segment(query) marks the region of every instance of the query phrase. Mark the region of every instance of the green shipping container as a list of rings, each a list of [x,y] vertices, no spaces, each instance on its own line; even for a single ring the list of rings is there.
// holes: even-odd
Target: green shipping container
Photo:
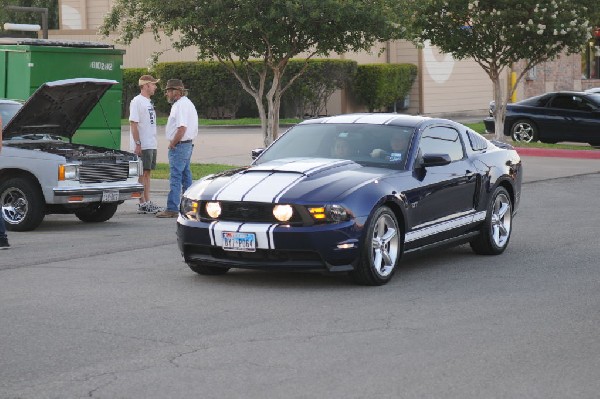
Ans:
[[[73,142],[100,146],[109,148],[120,149],[121,137],[121,118],[122,68],[124,51],[102,43],[65,41],[42,39],[29,39],[1,38],[0,43],[0,97],[4,98],[26,100],[44,82],[74,78],[98,78],[115,80],[119,82],[109,90],[87,118],[73,137]]]

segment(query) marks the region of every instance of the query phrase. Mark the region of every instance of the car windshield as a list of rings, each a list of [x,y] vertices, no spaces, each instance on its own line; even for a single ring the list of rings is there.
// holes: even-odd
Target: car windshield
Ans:
[[[406,155],[408,151],[414,128],[398,126],[365,124],[338,124],[317,123],[298,125],[286,132],[275,142],[256,160],[255,164],[286,158],[315,158],[346,159],[354,161],[362,165],[401,169],[405,167]]]
[[[22,106],[21,104],[9,103],[0,103],[0,114],[2,119],[3,125],[4,126],[13,118],[16,113]]]

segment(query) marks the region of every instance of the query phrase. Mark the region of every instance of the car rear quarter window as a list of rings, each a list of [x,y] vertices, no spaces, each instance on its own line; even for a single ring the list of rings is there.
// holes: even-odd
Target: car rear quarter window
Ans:
[[[464,152],[462,143],[458,131],[452,128],[444,126],[434,126],[425,130],[421,136],[419,144],[420,154],[448,154],[453,162],[464,158]]]

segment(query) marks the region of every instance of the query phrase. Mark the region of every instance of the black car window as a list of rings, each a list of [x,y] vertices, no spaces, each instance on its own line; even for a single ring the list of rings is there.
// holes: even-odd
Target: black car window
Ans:
[[[585,102],[581,97],[574,95],[569,95],[565,94],[555,96],[550,105],[553,108],[573,110],[586,110],[588,111],[592,109],[590,105]]]
[[[400,169],[404,168],[407,159],[414,128],[401,126],[366,124],[341,124],[315,123],[313,124],[300,124],[291,129],[284,134],[256,160],[255,164],[286,158],[322,158],[351,160],[363,165]]]
[[[463,159],[464,155],[463,146],[459,134],[456,130],[449,127],[441,126],[434,126],[424,131],[421,137],[419,145],[420,154],[448,154],[452,161]]]

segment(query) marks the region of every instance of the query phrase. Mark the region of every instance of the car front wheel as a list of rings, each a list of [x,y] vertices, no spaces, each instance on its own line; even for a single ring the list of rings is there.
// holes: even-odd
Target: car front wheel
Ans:
[[[0,184],[0,197],[1,215],[4,219],[7,230],[16,231],[28,231],[33,230],[39,226],[43,220],[45,215],[45,202],[41,191],[37,183],[27,178],[12,178],[5,181]]]
[[[485,255],[497,255],[502,253],[508,245],[510,239],[512,228],[512,202],[509,194],[505,188],[501,187],[497,187],[488,206],[487,215],[480,234],[477,238],[470,242],[471,247],[475,253]]]
[[[355,269],[351,272],[351,276],[357,283],[365,285],[383,285],[390,281],[396,269],[401,253],[401,233],[396,216],[389,207],[382,206],[375,211],[370,220],[363,243],[361,259]]]
[[[524,119],[520,119],[515,122],[511,127],[511,136],[513,141],[518,142],[527,142],[525,143],[535,142],[539,140],[539,135],[536,126],[530,120]]]

